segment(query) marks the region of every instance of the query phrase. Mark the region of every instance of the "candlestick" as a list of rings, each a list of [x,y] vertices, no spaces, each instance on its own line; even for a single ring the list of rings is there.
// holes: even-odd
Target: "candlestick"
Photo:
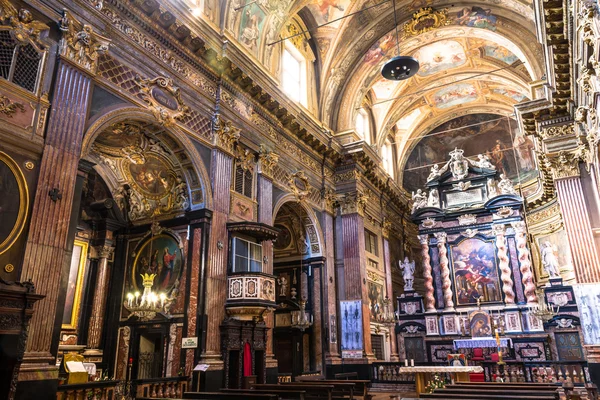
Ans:
[[[411,367],[414,367],[414,359],[411,359],[410,361]]]
[[[408,367],[408,359],[405,359],[404,361],[405,367]]]

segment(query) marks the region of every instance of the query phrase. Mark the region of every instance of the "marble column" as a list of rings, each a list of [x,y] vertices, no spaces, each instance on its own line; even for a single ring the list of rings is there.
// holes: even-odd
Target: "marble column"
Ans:
[[[341,203],[343,242],[344,266],[345,296],[346,300],[362,300],[363,335],[364,353],[368,359],[374,360],[375,358],[372,348],[370,332],[370,316],[366,270],[366,260],[364,236],[364,212],[366,205],[367,197],[360,191],[350,193],[346,193]]]
[[[324,371],[323,366],[323,326],[324,326],[323,322],[322,303],[324,295],[322,289],[322,274],[324,267],[324,260],[322,259],[318,261],[311,261],[310,267],[312,276],[310,288],[311,292],[313,324],[311,330],[311,336],[310,340],[311,346],[311,360],[315,364],[310,366],[313,371],[314,370]]]
[[[505,226],[501,224],[492,226],[493,232],[496,237],[496,242],[497,254],[499,261],[499,266],[501,273],[502,288],[504,295],[504,300],[506,304],[515,304],[515,294],[513,288],[514,283],[512,277],[508,252],[507,240],[505,234]]]
[[[97,264],[96,285],[95,285],[88,331],[87,347],[90,349],[98,349],[100,346],[100,342],[103,330],[106,307],[106,303],[108,295],[108,282],[110,275],[109,262],[115,249],[110,242],[96,248],[96,252],[98,259]]]
[[[228,234],[226,225],[230,208],[230,196],[233,162],[234,155],[233,150],[241,131],[234,127],[230,121],[225,121],[217,114],[213,121],[213,128],[215,147],[212,151],[212,158],[210,175],[213,188],[213,215],[209,242],[206,284],[206,297],[205,310],[207,322],[206,329],[209,333],[206,337],[205,347],[202,356],[202,363],[211,365],[211,370],[223,368],[223,361],[221,356],[220,335],[220,326],[225,316],[225,306],[227,295]]]
[[[426,311],[436,311],[435,304],[435,300],[432,271],[431,260],[429,253],[429,235],[424,234],[418,236],[421,246],[421,252],[423,267],[423,274],[425,289],[425,305]]]
[[[22,281],[30,279],[35,283],[37,292],[46,297],[35,305],[35,312],[31,320],[28,340],[21,375],[32,368],[32,379],[47,378],[54,379],[58,376],[53,372],[45,377],[43,371],[58,371],[54,364],[55,354],[51,353],[52,341],[55,334],[54,317],[62,305],[58,304],[62,271],[70,260],[66,259],[69,247],[68,236],[69,225],[75,193],[75,186],[82,141],[85,131],[85,121],[90,97],[91,79],[88,74],[68,63],[60,61],[57,66],[55,86],[38,181],[25,253],[21,277]]]
[[[337,207],[337,200],[334,193],[331,191],[326,193],[324,201],[325,203],[325,211],[323,215],[323,227],[325,255],[325,264],[321,273],[323,298],[324,324],[327,334],[323,336],[326,342],[325,349],[325,360],[327,364],[337,364],[341,363],[341,359],[338,346],[338,337],[336,281],[335,262],[335,214]]]
[[[536,288],[533,276],[532,265],[530,253],[527,243],[527,233],[525,221],[512,222],[513,229],[515,230],[515,238],[520,269],[522,276],[522,281],[524,288],[524,293],[527,303],[537,303]]]
[[[383,253],[385,274],[386,290],[386,297],[389,301],[390,312],[394,312],[394,301],[392,281],[392,270],[390,250],[389,240],[391,225],[391,221],[384,219],[382,228],[383,244]],[[390,333],[388,336],[390,343],[390,361],[393,362],[399,361],[396,337],[394,329],[396,325],[390,325]]]
[[[273,169],[278,162],[279,156],[262,145],[259,154],[257,186],[258,222],[273,226],[274,222],[272,199],[273,201]],[[273,347],[274,313],[268,313],[265,317],[265,321],[267,328],[266,358],[267,368],[277,368],[277,361],[274,356]],[[263,272],[269,274],[273,274],[273,244],[271,240],[262,242],[263,255],[266,261],[263,265]]]
[[[446,247],[447,237],[445,232],[439,232],[434,234],[437,240],[437,244],[439,255],[442,283],[442,288],[444,300],[444,311],[453,311],[454,307],[452,287],[450,272],[449,262],[447,254],[447,245]]]

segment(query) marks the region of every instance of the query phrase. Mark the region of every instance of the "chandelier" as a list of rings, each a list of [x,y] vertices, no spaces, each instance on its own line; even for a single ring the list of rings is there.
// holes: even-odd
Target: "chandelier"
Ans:
[[[152,288],[156,274],[150,274],[146,273],[141,274],[144,290],[140,297],[139,291],[127,293],[127,301],[124,306],[130,313],[130,317],[135,315],[139,319],[142,321],[147,321],[151,320],[159,313],[163,311],[167,297],[165,293],[155,293]]]
[[[537,304],[529,305],[529,312],[545,323],[549,321],[559,313],[560,307],[553,304],[547,304],[543,291],[537,291],[537,296],[538,300]]]
[[[305,298],[304,298],[298,302],[299,310],[291,311],[291,327],[303,331],[313,325],[313,318],[308,311],[305,310],[306,302]]]

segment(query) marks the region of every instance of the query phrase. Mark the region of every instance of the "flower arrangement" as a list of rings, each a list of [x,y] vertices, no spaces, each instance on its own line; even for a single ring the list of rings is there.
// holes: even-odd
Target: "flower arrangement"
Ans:
[[[441,388],[445,388],[446,384],[446,380],[436,373],[433,377],[433,379],[429,381],[425,388],[426,393],[432,393],[437,389]]]

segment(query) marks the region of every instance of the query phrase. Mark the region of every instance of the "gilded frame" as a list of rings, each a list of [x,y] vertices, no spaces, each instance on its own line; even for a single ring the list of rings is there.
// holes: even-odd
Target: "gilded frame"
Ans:
[[[76,286],[73,295],[73,302],[71,315],[67,324],[63,323],[61,327],[62,329],[71,330],[76,330],[77,326],[83,290],[83,278],[84,278],[87,261],[88,251],[89,246],[88,242],[76,239],[74,242],[74,247],[80,247],[81,249],[77,266],[77,271]],[[69,300],[67,297],[65,300],[65,307]],[[73,262],[70,267],[73,268]]]
[[[17,183],[19,191],[19,210],[15,224],[7,238],[0,244],[0,254],[2,254],[10,249],[23,231],[29,208],[29,195],[27,183],[24,174],[16,161],[6,153],[0,151],[0,161],[7,165],[10,170],[13,174]]]

